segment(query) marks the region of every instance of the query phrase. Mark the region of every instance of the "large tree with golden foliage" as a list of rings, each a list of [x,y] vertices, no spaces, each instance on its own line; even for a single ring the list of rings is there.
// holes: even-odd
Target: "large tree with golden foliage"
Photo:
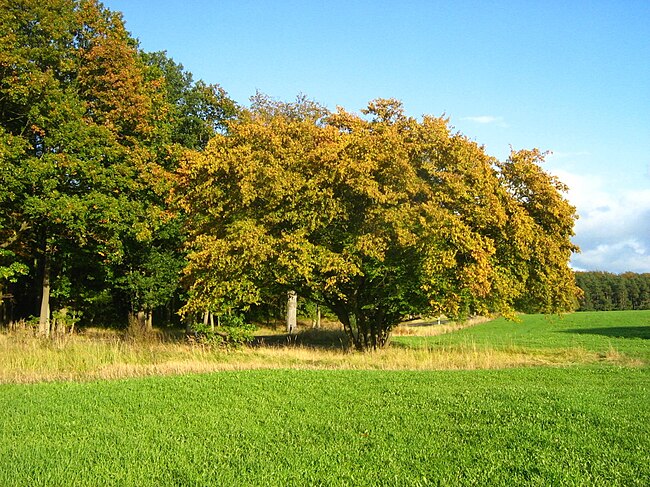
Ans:
[[[258,95],[251,109],[229,125],[229,134],[213,137],[203,153],[189,153],[178,173],[178,199],[188,214],[189,260],[185,271],[191,290],[185,313],[250,306],[291,288],[333,310],[345,328],[352,345],[360,350],[385,346],[393,326],[409,314],[433,312],[455,317],[496,312],[511,314],[516,310],[555,312],[571,309],[577,291],[567,261],[576,247],[570,242],[576,211],[562,196],[563,186],[539,167],[543,155],[536,151],[515,152],[503,164],[486,154],[482,147],[451,130],[446,119],[426,116],[420,121],[406,116],[396,100],[375,100],[360,116],[339,109],[333,114],[304,99],[294,103],[277,103]]]

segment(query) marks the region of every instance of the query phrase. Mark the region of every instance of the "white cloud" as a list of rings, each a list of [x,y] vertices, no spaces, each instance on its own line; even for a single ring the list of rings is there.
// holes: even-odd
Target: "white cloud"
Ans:
[[[464,117],[460,119],[470,121],[481,124],[495,124],[501,127],[508,127],[503,118],[503,117],[487,115],[483,115],[479,116],[474,116]]]
[[[598,245],[594,248],[589,248],[583,249],[582,253],[575,256],[572,260],[572,266],[577,269],[584,270],[603,270],[616,273],[620,273],[628,271],[637,272],[641,273],[650,271],[650,255],[648,252],[648,246],[636,240],[629,240],[612,244],[602,244]]]
[[[572,259],[572,265],[576,268],[587,270],[601,270],[619,273],[627,271],[640,272],[650,272],[650,190],[643,190],[616,192],[609,188],[606,181],[596,175],[580,175],[560,170],[552,172],[570,187],[567,198],[575,206],[580,217],[575,226],[576,235],[574,240],[583,251]]]

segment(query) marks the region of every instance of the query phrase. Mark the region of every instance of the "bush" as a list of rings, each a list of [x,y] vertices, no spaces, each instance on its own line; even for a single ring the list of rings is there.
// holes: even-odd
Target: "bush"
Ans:
[[[192,328],[193,332],[189,337],[190,341],[205,345],[221,347],[231,347],[238,348],[245,344],[250,343],[254,338],[255,326],[246,322],[241,315],[221,315],[219,326],[214,327],[200,323],[195,323]]]

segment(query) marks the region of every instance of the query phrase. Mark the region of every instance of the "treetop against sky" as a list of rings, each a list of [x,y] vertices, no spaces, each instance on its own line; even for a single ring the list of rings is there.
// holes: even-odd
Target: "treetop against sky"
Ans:
[[[453,126],[485,146],[488,153],[504,160],[513,149],[537,147],[552,152],[544,166],[570,186],[569,199],[579,210],[575,241],[583,251],[572,259],[576,269],[650,272],[650,93],[650,38],[646,33],[650,20],[650,4],[646,0],[578,2],[500,2],[358,1],[306,2],[290,1],[268,2],[229,0],[221,2],[161,0],[153,10],[146,0],[106,0],[105,6],[123,12],[127,27],[147,51],[164,51],[200,79],[222,85],[235,100],[242,104],[258,90],[287,101],[302,92],[333,110],[338,105],[358,111],[371,99],[392,97],[402,100],[408,114],[448,115]]]

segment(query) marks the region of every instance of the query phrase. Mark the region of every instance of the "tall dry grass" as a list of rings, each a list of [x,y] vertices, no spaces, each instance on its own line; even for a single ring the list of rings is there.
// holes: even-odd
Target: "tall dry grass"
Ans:
[[[485,316],[476,316],[464,321],[453,321],[443,318],[439,324],[437,320],[429,318],[423,318],[402,323],[393,329],[393,335],[398,336],[436,336],[456,331],[490,321],[492,318]]]
[[[613,350],[606,355],[593,353],[582,349],[534,350],[520,348],[492,349],[477,346],[471,343],[423,348],[390,347],[386,349],[368,353],[349,352],[340,346],[326,346],[283,339],[230,351],[194,344],[158,333],[134,339],[110,330],[87,330],[81,334],[63,336],[52,339],[43,339],[26,332],[0,333],[0,383],[29,383],[47,381],[79,381],[251,369],[345,369],[368,370],[428,370],[489,369],[524,366],[548,365],[555,366],[603,361],[631,365],[630,360]]]

